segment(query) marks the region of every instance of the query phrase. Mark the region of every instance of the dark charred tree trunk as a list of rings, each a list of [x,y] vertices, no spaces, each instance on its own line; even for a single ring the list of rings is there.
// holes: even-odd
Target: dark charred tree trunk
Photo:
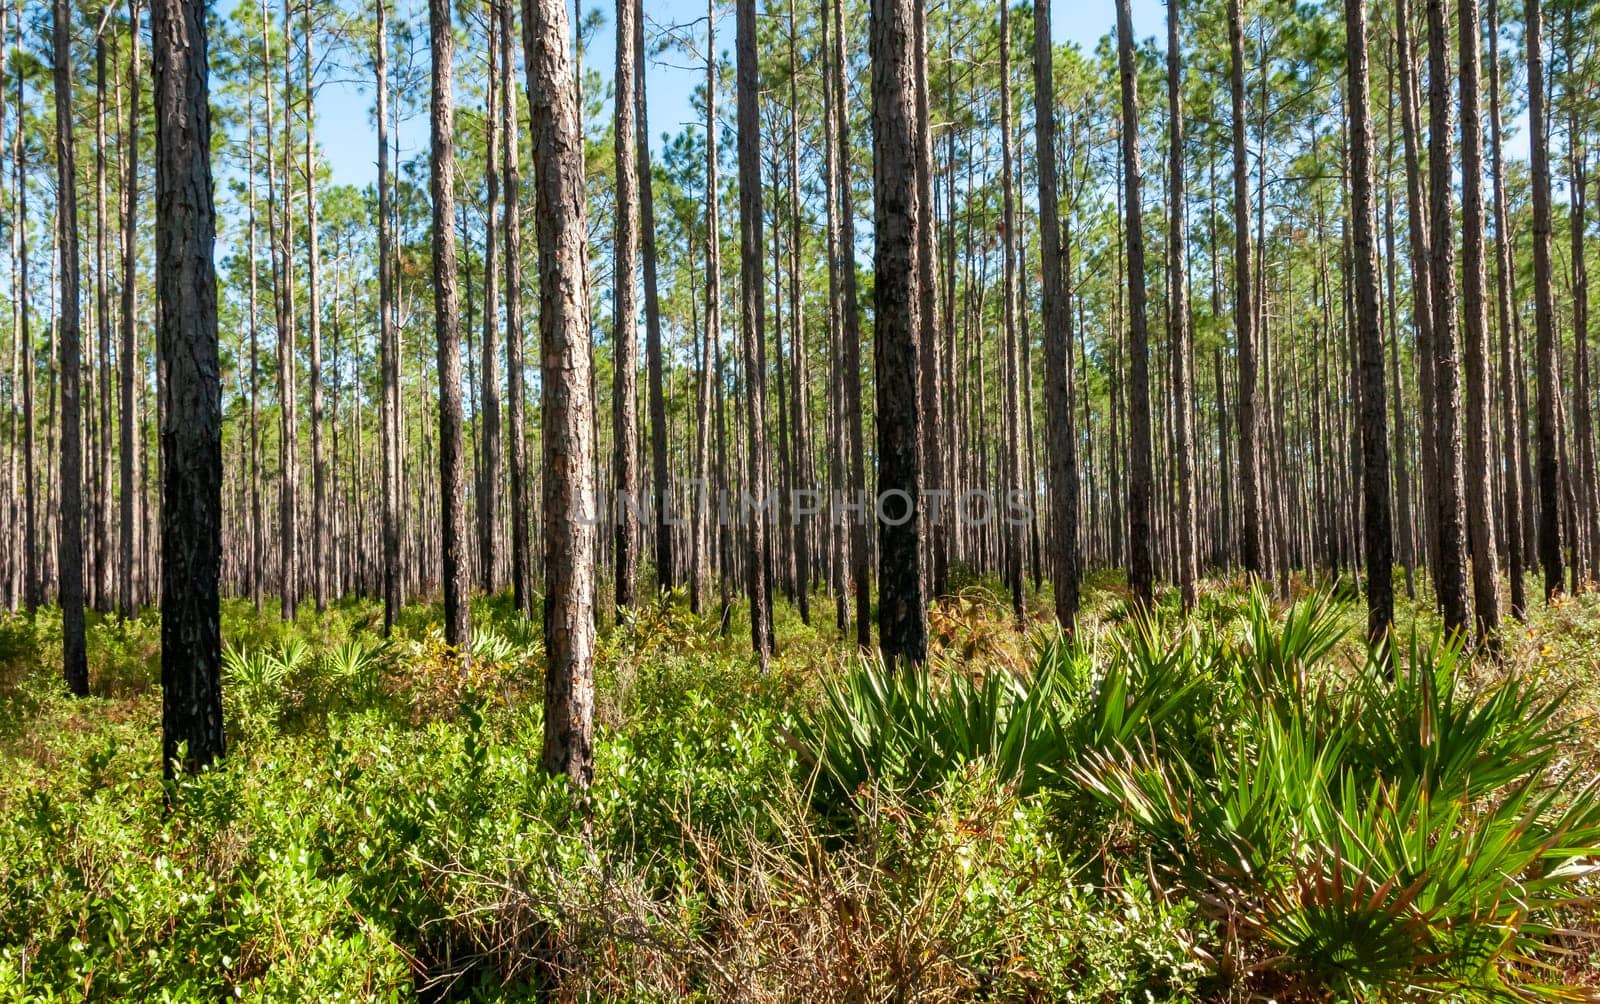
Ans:
[[[915,167],[918,145],[915,46],[917,0],[872,0],[870,38],[875,220],[874,290],[878,476],[879,604],[880,645],[886,661],[924,662],[927,654],[927,615],[920,564],[920,407],[918,377],[920,317],[917,289],[918,263],[918,198]]]
[[[205,767],[224,753],[219,583],[221,564],[221,415],[216,288],[213,253],[215,227],[210,160],[210,119],[205,5],[195,0],[156,0],[151,11],[156,129],[156,217],[158,340],[167,401],[162,423],[162,624],[163,762],[169,777],[178,766],[190,772]]]
[[[618,609],[635,606],[637,595],[639,521],[636,508],[638,504],[637,333],[638,172],[637,143],[635,135],[637,44],[634,19],[640,14],[635,0],[616,0],[614,143],[616,178],[613,254],[614,258],[612,423],[613,483],[607,521],[612,524],[615,602]]]

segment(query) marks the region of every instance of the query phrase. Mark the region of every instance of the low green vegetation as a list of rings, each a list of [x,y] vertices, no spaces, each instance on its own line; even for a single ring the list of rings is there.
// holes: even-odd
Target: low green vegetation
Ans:
[[[670,595],[605,628],[598,668],[596,782],[585,794],[540,770],[542,639],[501,601],[478,604],[471,676],[457,676],[429,606],[408,607],[392,639],[381,639],[379,608],[354,599],[283,625],[236,601],[225,604],[225,689],[231,750],[220,768],[163,786],[158,758],[159,627],[154,618],[90,623],[93,698],[68,698],[54,668],[60,623],[49,611],[0,619],[0,1000],[513,1000],[548,991],[573,1000],[1550,1000],[1595,994],[1600,804],[1593,708],[1600,601],[1568,599],[1507,639],[1500,657],[1467,656],[1434,635],[1424,605],[1405,610],[1391,661],[1369,656],[1358,643],[1361,610],[1314,593],[1287,605],[1217,582],[1188,619],[1166,605],[1150,621],[1130,618],[1115,582],[1092,583],[1091,608],[1076,638],[1042,627],[1017,635],[989,583],[971,582],[933,614],[937,654],[926,671],[877,664],[779,607],[779,657],[766,675],[754,667],[736,627],[727,639]]]

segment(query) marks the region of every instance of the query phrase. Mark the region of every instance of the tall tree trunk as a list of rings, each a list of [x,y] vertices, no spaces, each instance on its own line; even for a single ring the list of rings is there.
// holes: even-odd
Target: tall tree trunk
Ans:
[[[21,504],[17,465],[20,441],[18,407],[21,347],[20,328],[20,303],[16,236],[21,224],[15,215],[7,231],[10,239],[10,304],[12,319],[11,346],[9,374],[11,398],[8,402],[7,486],[11,496],[2,509],[4,520],[0,527],[8,549],[0,561],[0,589],[3,593],[6,611],[17,611],[22,560],[17,532]],[[10,36],[10,5],[8,0],[0,0],[0,137],[4,137],[7,111],[4,85],[8,70],[8,44]]]
[[[322,376],[322,298],[320,284],[320,244],[315,155],[313,26],[310,0],[304,0],[304,61],[303,72],[305,128],[304,145],[304,177],[307,211],[308,265],[307,279],[308,289],[309,385],[311,420],[312,482],[312,514],[311,543],[313,550],[311,565],[313,596],[318,611],[326,609],[333,557],[328,515],[328,474],[324,443],[324,410]]]
[[[60,375],[60,510],[58,588],[62,617],[64,677],[70,690],[79,697],[89,694],[84,615],[83,532],[80,391],[80,261],[72,103],[71,18],[66,0],[53,0],[53,78],[56,120],[55,141],[57,168],[57,212],[60,241],[60,305],[58,338]]]
[[[1436,484],[1435,389],[1433,351],[1432,277],[1429,256],[1428,218],[1424,194],[1417,75],[1411,39],[1411,14],[1408,0],[1396,0],[1395,18],[1406,185],[1407,220],[1411,263],[1411,302],[1418,372],[1420,476],[1422,485]],[[1420,507],[1424,552],[1430,575],[1438,578],[1439,560],[1436,507],[1429,498]]]
[[[1384,199],[1386,254],[1388,345],[1393,404],[1395,512],[1399,540],[1398,559],[1403,567],[1407,597],[1415,597],[1415,536],[1413,528],[1409,456],[1404,409],[1404,394],[1399,355],[1397,259],[1399,255],[1394,218],[1394,203],[1391,180],[1392,171],[1387,169],[1392,160],[1393,142],[1393,112],[1391,108],[1385,117],[1386,130]],[[1389,70],[1389,89],[1394,90],[1394,61],[1390,49]]]
[[[273,278],[278,392],[280,409],[279,464],[280,486],[280,559],[279,563],[280,615],[285,621],[293,618],[298,599],[298,522],[297,503],[298,457],[294,355],[293,285],[288,247],[288,180],[285,176],[285,193],[280,201],[277,185],[277,163],[274,151],[274,118],[271,76],[270,22],[266,0],[261,0],[263,88],[266,119],[265,130],[269,215],[276,211],[277,220],[269,218]]]
[[[1056,621],[1069,630],[1074,626],[1079,606],[1078,481],[1075,428],[1068,374],[1070,363],[1070,321],[1061,255],[1062,249],[1055,142],[1053,59],[1049,0],[1034,0],[1035,141],[1037,162],[1042,278],[1042,313],[1049,476],[1048,571],[1053,584]]]
[[[594,543],[595,493],[591,463],[593,425],[589,393],[591,381],[585,271],[585,219],[582,129],[570,52],[571,37],[564,0],[523,0],[523,36],[535,173],[535,194],[540,276],[540,324],[543,398],[543,526],[546,591],[544,617],[546,652],[543,767],[551,773],[564,773],[585,788],[593,775]]]
[[[915,166],[918,146],[915,46],[917,0],[872,0],[870,34],[875,220],[874,291],[879,519],[879,642],[886,661],[924,662],[927,654],[927,614],[920,565],[920,465],[918,359],[921,322],[917,293],[919,208]]]
[[[1239,442],[1238,466],[1242,512],[1240,545],[1242,562],[1247,571],[1259,575],[1265,571],[1262,548],[1262,501],[1257,400],[1259,381],[1251,250],[1246,135],[1242,0],[1229,0],[1230,80],[1232,115],[1234,242],[1235,256],[1233,308],[1238,369],[1237,413]]]
[[[710,542],[711,501],[716,496],[707,480],[711,432],[711,404],[713,381],[718,378],[712,367],[720,345],[721,312],[720,246],[718,205],[717,134],[719,127],[716,109],[718,78],[715,39],[716,0],[707,0],[705,203],[704,207],[705,251],[704,328],[702,332],[697,390],[694,504],[690,577],[690,609],[697,615],[703,613]]]
[[[1011,504],[1022,494],[1022,424],[1019,399],[1022,355],[1018,340],[1017,217],[1015,207],[1013,141],[1012,134],[1009,0],[1000,0],[999,46],[1002,217],[1004,360],[1002,368],[1004,414],[1001,425],[1005,441],[1004,476],[1004,577],[1011,596],[1013,618],[1019,630],[1025,625],[1023,522],[1011,518]]]
[[[500,111],[500,22],[496,14],[499,5],[492,3],[488,12],[485,130],[485,213],[483,307],[480,376],[481,380],[480,428],[482,465],[477,490],[477,526],[479,550],[479,587],[487,594],[493,594],[498,582],[498,542],[500,527],[501,440],[499,366],[499,312],[498,223],[496,219],[500,193],[500,148],[503,116]]]
[[[833,82],[833,25],[830,0],[822,0],[819,15],[821,42],[819,55],[823,62],[823,103],[824,189],[828,291],[829,359],[830,363],[829,492],[842,495],[850,485],[847,463],[845,388],[843,329],[843,254],[841,248],[839,149],[836,139],[839,105]],[[842,637],[848,633],[850,620],[850,530],[830,503],[827,512],[833,570],[836,626]]]
[[[464,667],[470,655],[471,629],[466,540],[462,446],[461,364],[455,235],[454,118],[452,87],[454,42],[451,27],[451,7],[448,0],[429,0],[429,28],[431,55],[430,132],[430,183],[433,206],[432,261],[439,384],[439,448],[441,559],[446,643],[458,649]]]
[[[1366,0],[1344,0],[1349,124],[1349,155],[1352,237],[1361,421],[1361,453],[1363,480],[1363,531],[1368,597],[1367,639],[1374,648],[1386,642],[1393,620],[1393,563],[1390,519],[1387,411],[1382,322],[1379,301],[1379,273],[1373,186],[1373,126],[1370,112]]]
[[[1600,495],[1596,483],[1596,450],[1591,397],[1592,387],[1589,347],[1589,297],[1585,233],[1588,180],[1584,134],[1579,109],[1584,97],[1579,61],[1583,58],[1577,47],[1573,7],[1565,9],[1564,46],[1568,77],[1566,102],[1568,113],[1568,206],[1570,245],[1570,287],[1574,357],[1572,401],[1574,438],[1572,447],[1577,453],[1576,472],[1569,474],[1578,503],[1575,514],[1584,546],[1574,565],[1585,565],[1585,578],[1600,581]]]
[[[1469,601],[1467,591],[1467,547],[1460,412],[1461,405],[1454,253],[1454,220],[1450,202],[1452,134],[1450,118],[1448,44],[1442,0],[1427,0],[1428,43],[1429,165],[1433,339],[1434,427],[1431,432],[1435,444],[1436,476],[1433,492],[1439,560],[1435,583],[1446,630],[1466,632],[1469,627]]]
[[[514,607],[524,616],[531,616],[533,572],[531,553],[526,428],[526,403],[522,305],[522,250],[521,235],[518,96],[514,83],[515,58],[513,0],[498,0],[497,8],[500,25],[502,142],[501,146],[504,201],[506,348],[508,379],[508,423],[511,494],[511,563]]]
[[[850,472],[849,491],[853,502],[865,504],[866,482],[862,419],[859,304],[855,255],[855,229],[848,94],[845,84],[844,0],[832,0],[833,56],[829,69],[833,83],[838,178],[839,218],[838,271],[841,278],[842,339],[845,394],[845,436],[848,441]],[[865,649],[871,647],[870,583],[866,512],[858,511],[850,520],[850,575],[854,588],[858,647]]]
[[[791,603],[795,602],[795,567],[792,547],[793,539],[783,528],[794,523],[792,508],[794,479],[792,441],[790,434],[789,386],[793,383],[786,376],[788,353],[785,337],[784,230],[782,215],[787,198],[782,185],[778,183],[777,142],[775,138],[773,155],[772,216],[772,255],[771,270],[773,306],[772,327],[774,338],[775,411],[777,428],[775,485],[779,503],[773,507],[774,519],[769,545],[775,552],[776,563],[774,570],[775,584]]]
[[[1481,25],[1478,0],[1460,0],[1458,9],[1462,159],[1462,274],[1463,278],[1462,325],[1466,373],[1467,441],[1471,446],[1464,450],[1467,518],[1471,557],[1476,630],[1481,640],[1494,645],[1500,622],[1499,568],[1493,505],[1491,407],[1493,398],[1486,307],[1483,135],[1480,105],[1480,51]]]
[[[949,519],[948,485],[944,457],[945,446],[941,380],[943,368],[941,356],[942,331],[937,316],[936,260],[937,254],[932,183],[932,132],[928,72],[927,3],[917,2],[914,9],[914,61],[916,74],[917,136],[916,177],[918,189],[918,297],[920,320],[920,387],[922,420],[923,484],[934,493],[929,496],[932,508],[924,525],[927,538],[926,581],[933,598],[948,595]]]
[[[106,209],[106,34],[110,27],[110,9],[107,5],[96,33],[95,56],[95,140],[95,295],[98,354],[98,448],[95,455],[97,467],[95,486],[92,595],[95,608],[102,612],[110,611],[112,591],[110,572],[109,516],[111,505],[111,432],[112,420],[111,323],[108,299],[108,262]]]
[[[134,615],[137,604],[134,581],[135,551],[136,497],[134,471],[136,336],[138,176],[138,161],[140,109],[140,63],[139,0],[129,0],[130,43],[131,49],[128,72],[130,107],[122,157],[122,277],[120,319],[121,332],[120,499],[119,606],[124,616]]]
[[[652,496],[652,514],[654,535],[654,557],[658,584],[661,588],[672,589],[678,582],[674,563],[672,530],[676,521],[670,509],[674,496],[668,464],[668,432],[666,412],[653,181],[650,152],[646,89],[643,0],[634,0],[636,7],[634,22],[635,39],[636,131],[640,209],[639,221],[644,293],[648,406],[651,426]]]
[[[636,605],[639,525],[638,517],[637,338],[638,162],[635,132],[637,39],[633,21],[640,14],[635,0],[616,0],[614,151],[616,170],[614,256],[612,436],[614,484],[610,520],[613,525],[613,548],[615,603],[619,610]]]
[[[736,0],[737,103],[741,254],[741,331],[744,359],[748,450],[747,492],[754,502],[747,533],[747,587],[751,598],[752,648],[765,669],[773,651],[771,631],[771,558],[767,516],[768,488],[765,401],[763,243],[758,54],[754,0]]]
[[[1562,588],[1563,561],[1561,553],[1560,500],[1560,461],[1557,421],[1557,408],[1560,385],[1557,367],[1550,242],[1551,207],[1547,117],[1542,40],[1542,16],[1539,0],[1524,0],[1528,76],[1533,232],[1534,295],[1537,363],[1538,521],[1538,550],[1544,573],[1545,598],[1547,602]]]
[[[221,694],[221,645],[219,583],[221,560],[221,411],[215,270],[212,262],[215,227],[210,161],[210,122],[205,4],[193,0],[156,0],[152,7],[153,89],[156,99],[156,217],[158,340],[167,404],[162,427],[162,620],[163,764],[169,777],[178,765],[193,772],[222,755],[225,748]]]
[[[378,219],[380,314],[379,360],[382,388],[380,420],[383,458],[382,527],[384,622],[385,635],[391,631],[403,600],[399,528],[402,485],[399,433],[399,343],[394,314],[395,276],[392,224],[392,186],[389,174],[387,40],[387,0],[375,0],[377,38],[375,47],[376,109],[378,152]]]
[[[1189,294],[1187,282],[1187,212],[1183,164],[1184,130],[1181,97],[1181,0],[1168,0],[1168,39],[1169,166],[1168,308],[1167,313],[1171,366],[1171,383],[1169,393],[1174,409],[1174,434],[1178,488],[1177,511],[1177,568],[1182,604],[1187,611],[1197,603],[1198,562],[1197,557],[1197,518],[1195,496],[1194,418],[1190,368],[1191,342]]]
[[[1124,171],[1130,343],[1129,389],[1128,580],[1136,600],[1148,608],[1153,601],[1153,571],[1151,553],[1153,502],[1144,247],[1141,208],[1141,174],[1138,135],[1137,71],[1135,66],[1133,30],[1129,0],[1118,0],[1119,71],[1121,87],[1121,142]]]
[[[24,459],[24,606],[30,617],[42,602],[42,580],[39,549],[40,504],[35,467],[36,418],[35,413],[35,354],[30,325],[30,295],[27,182],[21,127],[13,135],[13,174],[16,197],[16,258],[20,263],[17,290],[20,303],[18,330],[22,347]],[[16,120],[23,122],[25,84],[24,75],[18,72],[16,91]]]
[[[259,354],[256,191],[255,186],[256,163],[254,121],[255,104],[253,86],[250,90],[248,118],[251,126],[247,141],[247,189],[248,303],[250,404],[249,409],[250,503],[250,563],[247,576],[249,594],[258,612],[262,609],[264,588],[263,575],[263,557],[265,549],[265,533],[261,494],[261,474],[262,456],[259,422],[259,395],[260,389]],[[124,445],[131,452],[131,428],[125,428]],[[131,412],[131,385],[126,392],[130,397],[125,409]],[[132,281],[132,261],[125,270]],[[132,343],[130,334],[125,336],[125,342]]]
[[[804,316],[801,294],[803,255],[803,227],[799,173],[800,143],[795,1],[789,0],[788,52],[790,68],[789,79],[788,194],[789,229],[788,242],[789,259],[788,282],[791,366],[790,424],[792,428],[792,454],[793,488],[802,491],[814,491],[809,453],[809,417]],[[791,494],[792,541],[796,567],[796,599],[802,622],[810,625],[810,594],[812,582],[812,557],[808,517],[794,510]]]
[[[1525,619],[1526,608],[1522,514],[1525,493],[1532,488],[1523,481],[1524,428],[1517,405],[1523,382],[1520,352],[1513,351],[1517,321],[1513,313],[1510,286],[1512,240],[1508,226],[1502,146],[1499,47],[1499,0],[1488,0],[1491,151],[1494,178],[1493,195],[1494,204],[1497,311],[1500,347],[1500,383],[1505,499],[1503,510],[1506,527],[1506,546],[1510,583],[1512,617]]]

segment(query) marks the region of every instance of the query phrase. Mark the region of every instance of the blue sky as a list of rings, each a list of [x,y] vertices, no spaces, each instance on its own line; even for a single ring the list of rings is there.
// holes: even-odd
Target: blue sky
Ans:
[[[374,129],[371,123],[372,94],[369,86],[341,81],[324,82],[317,96],[318,139],[335,182],[364,186],[376,178]],[[690,94],[703,77],[697,72],[653,62],[647,68],[648,113],[654,143],[663,132],[677,132],[691,117]],[[1116,26],[1114,0],[1052,0],[1052,27],[1056,42],[1074,42],[1087,51]],[[646,25],[653,30],[658,26],[704,20],[704,0],[648,0],[645,4]],[[1133,0],[1132,9],[1136,31],[1141,38],[1165,33],[1166,9],[1161,0]],[[594,34],[584,56],[589,65],[609,67],[613,60],[613,38],[608,26]],[[401,134],[402,150],[413,153],[426,139],[425,113],[402,125]],[[731,50],[733,28],[730,5],[723,4],[727,12],[718,24],[718,44],[720,49]],[[603,3],[599,5],[609,23],[614,4]],[[585,1],[585,11],[597,5]]]

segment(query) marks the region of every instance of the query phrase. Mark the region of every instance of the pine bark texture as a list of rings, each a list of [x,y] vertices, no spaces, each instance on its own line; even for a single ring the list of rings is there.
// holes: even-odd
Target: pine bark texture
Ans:
[[[1435,502],[1435,521],[1439,559],[1434,583],[1447,630],[1469,631],[1470,603],[1468,596],[1465,490],[1460,422],[1461,398],[1457,324],[1453,212],[1451,208],[1451,126],[1444,0],[1427,0],[1428,43],[1429,169],[1433,338],[1434,424],[1432,431],[1437,475],[1430,496]]]
[[[918,378],[920,315],[916,286],[918,201],[915,166],[918,144],[914,33],[916,0],[872,0],[870,34],[875,226],[874,287],[878,478],[879,591],[880,646],[886,661],[924,662],[927,654],[927,614],[920,565],[920,408]]]
[[[1055,617],[1063,627],[1073,627],[1079,607],[1078,500],[1077,442],[1069,381],[1070,354],[1070,306],[1066,300],[1058,208],[1054,82],[1049,0],[1034,0],[1034,46],[1035,124],[1042,277],[1042,314],[1049,477],[1048,573],[1053,582]]]
[[[1345,18],[1351,185],[1351,215],[1360,398],[1363,522],[1368,599],[1367,637],[1371,646],[1385,642],[1393,620],[1393,551],[1390,522],[1388,440],[1382,321],[1379,302],[1379,277],[1373,182],[1374,137],[1370,108],[1366,0],[1344,0]]]
[[[1198,599],[1197,518],[1195,486],[1194,414],[1190,366],[1192,338],[1188,283],[1187,245],[1188,241],[1184,154],[1185,135],[1181,95],[1182,81],[1181,48],[1182,0],[1168,0],[1168,30],[1167,73],[1169,116],[1169,170],[1168,187],[1169,217],[1167,310],[1171,383],[1170,387],[1177,486],[1176,513],[1176,561],[1181,600],[1185,610],[1193,609]]]
[[[752,649],[765,668],[773,652],[771,614],[772,592],[772,565],[768,463],[766,439],[765,318],[763,270],[763,204],[761,184],[761,143],[758,54],[755,0],[736,0],[736,104],[740,218],[741,334],[744,362],[745,425],[747,474],[744,495],[752,503],[740,513],[745,520],[747,592],[751,607]]]
[[[1548,602],[1562,588],[1563,566],[1560,515],[1560,485],[1561,459],[1558,432],[1560,381],[1558,376],[1551,260],[1551,196],[1541,10],[1539,0],[1525,0],[1525,39],[1527,52],[1531,167],[1535,334],[1536,345],[1537,423],[1538,552],[1544,575],[1545,598]]]
[[[548,772],[565,774],[585,788],[593,776],[595,536],[589,523],[596,517],[593,471],[593,430],[585,252],[586,221],[582,134],[570,47],[572,36],[563,0],[522,0],[523,34],[535,182],[535,207],[540,283],[539,316],[543,394],[543,543],[546,589],[544,615],[546,652],[543,765]]]
[[[54,70],[53,77],[56,121],[57,204],[60,268],[60,312],[57,337],[60,374],[60,461],[58,593],[62,616],[63,666],[65,680],[73,695],[86,696],[89,690],[84,614],[83,526],[80,337],[80,255],[77,213],[74,126],[70,41],[73,28],[67,0],[54,0],[52,29]]]
[[[1144,246],[1141,197],[1142,183],[1138,135],[1137,71],[1135,62],[1130,0],[1118,0],[1119,71],[1121,95],[1121,147],[1124,172],[1129,325],[1128,516],[1128,581],[1136,600],[1147,608],[1153,603],[1154,575],[1152,555],[1153,499]]]
[[[215,226],[210,159],[211,134],[205,4],[196,0],[154,0],[151,10],[153,81],[156,109],[156,218],[158,346],[164,369],[167,406],[160,425],[163,452],[161,609],[164,767],[169,777],[178,764],[191,772],[209,764],[225,752],[221,695],[221,642],[219,584],[221,561],[222,419],[218,354],[217,291],[213,257]]]
[[[432,60],[430,114],[430,180],[433,221],[432,245],[435,331],[439,387],[438,421],[439,425],[440,561],[446,642],[459,650],[464,665],[470,653],[471,635],[469,577],[465,518],[458,273],[456,250],[453,73],[454,44],[449,0],[429,0],[429,25]]]
[[[1242,0],[1229,0],[1230,80],[1233,165],[1234,278],[1233,314],[1238,370],[1238,386],[1235,407],[1239,436],[1238,467],[1242,514],[1240,544],[1242,562],[1246,570],[1259,575],[1265,572],[1261,538],[1263,502],[1260,479],[1259,417],[1257,413],[1259,366],[1252,272],[1244,70]]]
[[[639,519],[638,468],[637,372],[638,368],[638,165],[635,136],[637,43],[634,20],[639,14],[634,0],[616,0],[614,147],[616,178],[613,251],[614,260],[612,426],[614,496],[608,509],[607,523],[612,524],[615,604],[618,609],[633,607],[637,600]]]
[[[1500,580],[1492,486],[1492,417],[1493,388],[1488,332],[1485,257],[1484,144],[1480,102],[1481,75],[1480,60],[1481,21],[1478,0],[1459,0],[1459,81],[1462,157],[1462,337],[1465,361],[1466,437],[1474,448],[1463,450],[1467,516],[1476,634],[1485,641],[1493,642],[1500,626]]]

